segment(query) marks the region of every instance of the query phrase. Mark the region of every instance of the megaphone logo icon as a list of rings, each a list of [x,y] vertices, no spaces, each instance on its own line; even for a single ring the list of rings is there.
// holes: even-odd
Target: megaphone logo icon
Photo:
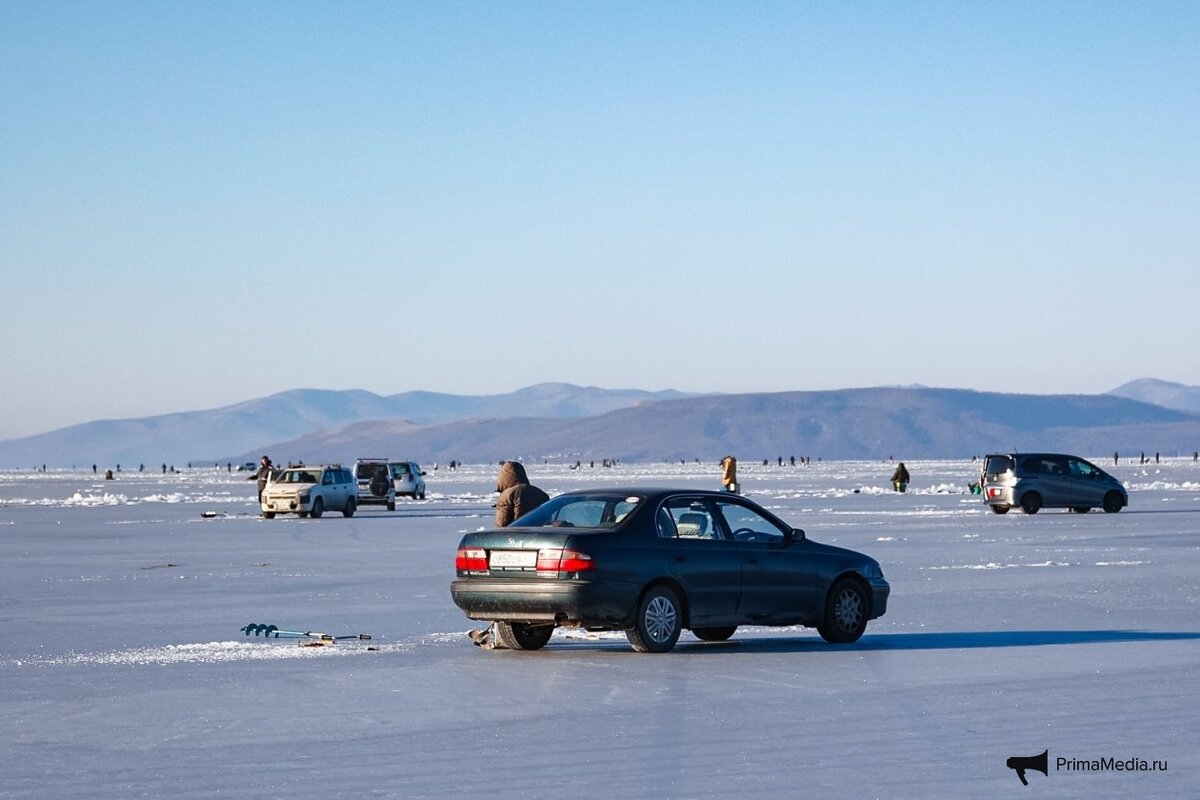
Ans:
[[[1035,770],[1040,772],[1044,775],[1048,775],[1048,749],[1039,755],[1031,756],[1019,756],[1009,757],[1006,763],[1007,767],[1015,770],[1023,785],[1028,785],[1025,774],[1026,770]]]

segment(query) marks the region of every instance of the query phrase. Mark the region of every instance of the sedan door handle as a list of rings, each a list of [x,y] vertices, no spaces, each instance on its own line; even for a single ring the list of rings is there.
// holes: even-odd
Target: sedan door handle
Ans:
[[[745,559],[745,563],[750,564],[758,564],[759,562],[757,557],[748,557]]]
[[[676,555],[674,560],[678,563],[682,563],[686,562],[686,557],[682,555]]]

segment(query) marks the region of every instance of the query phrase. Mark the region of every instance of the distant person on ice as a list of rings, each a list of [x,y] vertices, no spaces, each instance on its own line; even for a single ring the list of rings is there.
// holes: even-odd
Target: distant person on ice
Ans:
[[[523,465],[516,461],[507,461],[501,465],[497,479],[497,491],[501,493],[496,505],[495,521],[496,527],[506,527],[519,517],[533,510],[548,500],[548,495],[540,489],[530,484]]]
[[[900,462],[893,474],[891,479],[895,492],[905,492],[910,479],[910,475],[903,462]]]
[[[270,459],[267,455],[263,455],[261,459],[259,468],[255,474],[247,478],[247,480],[257,480],[258,500],[260,506],[262,494],[272,474],[272,463]]]
[[[737,460],[731,455],[726,455],[720,463],[722,470],[722,486],[724,491],[731,493],[737,494],[739,490],[737,480]]]

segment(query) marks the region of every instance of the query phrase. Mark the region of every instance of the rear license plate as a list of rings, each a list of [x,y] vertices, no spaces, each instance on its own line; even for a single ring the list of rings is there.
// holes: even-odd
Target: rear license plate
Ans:
[[[536,566],[537,550],[502,550],[490,552],[489,566],[493,568],[532,568]]]

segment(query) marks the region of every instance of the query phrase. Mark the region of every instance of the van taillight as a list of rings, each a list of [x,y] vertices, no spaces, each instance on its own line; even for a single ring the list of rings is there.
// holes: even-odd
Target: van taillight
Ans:
[[[589,554],[567,549],[555,548],[542,548],[538,553],[536,568],[538,572],[580,572],[592,570],[596,568],[595,562]]]
[[[486,550],[481,548],[459,548],[456,557],[456,570],[477,572],[482,571],[487,571],[489,567]]]

